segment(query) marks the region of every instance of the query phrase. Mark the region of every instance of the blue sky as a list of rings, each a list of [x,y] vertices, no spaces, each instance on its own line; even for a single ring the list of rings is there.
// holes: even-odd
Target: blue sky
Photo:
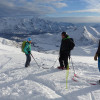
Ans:
[[[63,0],[62,2],[66,4],[67,5],[61,8],[56,8],[56,14],[51,14],[48,16],[59,17],[85,17],[94,16],[98,16],[99,18],[100,14],[100,0]]]
[[[82,18],[80,17],[87,19],[85,18],[89,18],[89,17],[97,20],[100,16],[100,0],[0,0],[0,16],[39,16],[46,17],[57,18],[55,17],[60,18],[68,18],[66,17],[71,18],[69,17],[77,18],[75,17]]]
[[[85,12],[84,14],[80,13],[79,12],[78,15],[77,14],[77,13],[68,13],[65,11],[73,11],[82,10],[86,8],[88,4],[82,0],[66,0],[62,2],[67,4],[65,5],[67,6],[60,8],[58,8],[56,9],[58,13],[57,15],[53,14],[50,16],[59,16],[64,17],[68,16],[86,16]],[[59,13],[60,11],[60,15]],[[65,12],[67,13],[64,13]],[[61,15],[61,13],[62,13],[62,14]]]

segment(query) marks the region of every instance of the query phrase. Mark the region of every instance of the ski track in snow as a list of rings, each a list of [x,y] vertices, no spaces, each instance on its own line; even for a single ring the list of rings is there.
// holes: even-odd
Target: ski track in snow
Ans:
[[[72,56],[73,61],[76,72],[79,77],[80,75],[80,80],[81,81],[77,82],[72,81],[73,73],[72,63],[70,66],[68,81],[67,86],[68,84],[68,89],[66,89],[66,71],[61,71],[55,68],[59,65],[59,64],[58,60],[54,68],[46,69],[38,68],[38,67],[32,58],[31,66],[28,68],[24,68],[25,59],[25,55],[21,53],[20,54],[20,50],[12,47],[2,45],[0,48],[0,61],[1,59],[0,66],[0,100],[100,100],[100,95],[99,97],[100,90],[100,86],[98,85],[92,86],[85,82],[87,80],[92,80],[90,81],[98,80],[100,79],[98,70],[96,66],[97,66],[97,62],[95,62],[93,61],[93,57],[77,56]],[[52,67],[53,64],[58,55],[49,54],[34,52],[32,52],[35,58],[38,62],[40,66],[44,63],[44,67]],[[7,50],[7,52],[5,52],[2,51]],[[14,51],[14,52],[11,51],[15,50]]]

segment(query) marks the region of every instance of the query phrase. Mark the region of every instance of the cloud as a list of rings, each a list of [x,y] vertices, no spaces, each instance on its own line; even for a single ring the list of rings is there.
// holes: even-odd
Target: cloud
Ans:
[[[91,12],[92,13],[93,12],[100,13],[100,9],[87,9],[85,10],[80,10],[70,11],[66,11],[63,13],[82,13]]]
[[[88,4],[83,8],[85,9],[81,10],[75,10],[69,11],[71,10],[63,12],[66,13],[100,13],[100,0],[84,0],[82,1]]]
[[[89,9],[100,9],[100,0],[84,0],[84,2],[86,2],[88,4],[86,8]]]
[[[53,3],[54,6],[58,8],[67,7],[67,4],[66,3],[62,3],[58,2],[60,3]]]
[[[36,3],[50,3],[48,4],[56,2],[61,2],[65,0],[32,0]]]
[[[10,16],[23,15],[30,15],[31,14],[35,15],[39,14],[31,10],[27,9],[27,7],[23,6],[26,2],[25,1],[25,0],[24,1],[22,6],[21,2],[23,0],[19,0],[21,1],[19,2],[16,3],[16,0],[0,0],[0,16]]]
[[[4,0],[0,0],[0,5],[11,7],[15,7],[14,6],[13,2],[11,2]]]
[[[15,16],[20,15],[45,15],[53,13],[56,13],[57,12],[57,8],[60,8],[68,6],[67,5],[67,4],[62,2],[65,0],[0,0],[0,16],[6,16],[10,15],[8,16],[17,15]]]
[[[76,23],[100,23],[100,17],[97,17],[90,16],[86,17],[60,17],[50,18],[50,17],[46,19],[53,21],[60,22]]]

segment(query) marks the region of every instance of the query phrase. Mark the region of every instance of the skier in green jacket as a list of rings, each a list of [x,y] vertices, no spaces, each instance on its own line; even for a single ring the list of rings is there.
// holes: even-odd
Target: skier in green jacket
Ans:
[[[25,46],[24,51],[26,55],[26,60],[25,67],[26,67],[30,66],[31,56],[31,38],[28,38],[26,43]]]

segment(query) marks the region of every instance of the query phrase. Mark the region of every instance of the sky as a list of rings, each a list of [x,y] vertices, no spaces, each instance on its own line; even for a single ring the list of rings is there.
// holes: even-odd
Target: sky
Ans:
[[[72,23],[81,22],[100,22],[100,0],[0,0],[0,15],[1,17],[10,16],[40,16],[45,18],[46,17],[50,18],[51,19],[55,19],[56,21],[58,20],[66,22],[74,22]]]

